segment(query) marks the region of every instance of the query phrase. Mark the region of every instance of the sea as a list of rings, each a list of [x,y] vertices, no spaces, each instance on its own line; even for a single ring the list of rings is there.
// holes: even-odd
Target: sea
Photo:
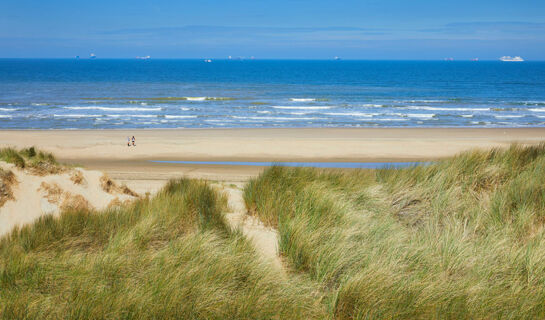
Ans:
[[[382,61],[324,60],[214,60],[207,62],[202,60],[134,59],[0,59],[0,129],[112,129],[135,128],[262,128],[291,127],[545,127],[545,62],[457,61]]]

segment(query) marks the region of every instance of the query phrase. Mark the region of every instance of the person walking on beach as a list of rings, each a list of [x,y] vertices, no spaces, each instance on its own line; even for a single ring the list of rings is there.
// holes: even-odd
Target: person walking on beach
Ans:
[[[129,136],[127,136],[127,146],[130,147],[130,144],[131,140]]]
[[[136,137],[132,136],[132,145],[135,146],[135,138]]]

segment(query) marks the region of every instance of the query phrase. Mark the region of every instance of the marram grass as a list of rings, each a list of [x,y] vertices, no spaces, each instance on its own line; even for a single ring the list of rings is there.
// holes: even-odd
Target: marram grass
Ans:
[[[268,224],[278,228],[280,235],[280,250],[290,266],[307,274],[322,287],[328,298],[323,299],[330,317],[341,319],[494,319],[498,318],[541,319],[545,317],[545,145],[527,147],[514,145],[510,148],[468,152],[432,165],[401,169],[368,170],[336,172],[305,168],[272,167],[247,185],[244,196],[249,210]]]
[[[225,211],[226,199],[208,186],[205,182],[183,179],[170,182],[159,194],[150,199],[141,199],[125,207],[98,212],[81,210],[63,212],[59,218],[47,216],[0,239],[0,318],[6,319],[288,319],[324,318],[324,309],[316,299],[316,290],[298,278],[286,279],[280,272],[261,262],[250,243],[238,232],[229,229],[221,213]]]
[[[9,147],[4,148],[0,148],[0,161],[4,161],[12,164],[21,169],[28,169],[33,173],[39,175],[43,175],[57,173],[61,172],[64,168],[64,166],[58,163],[53,154],[38,150],[34,147],[19,150]]]
[[[47,216],[0,239],[0,318],[7,319],[406,319],[536,319],[545,318],[545,145],[527,147],[515,145],[507,149],[467,152],[431,165],[400,169],[334,171],[305,168],[273,167],[249,182],[243,193],[248,209],[265,223],[278,229],[286,270],[282,272],[262,262],[252,246],[240,233],[229,228],[222,213],[227,211],[225,197],[212,189],[205,182],[185,179],[173,180],[153,198],[140,199],[128,205],[103,211],[68,210],[58,218]],[[2,159],[16,159],[18,154],[25,162],[54,161],[34,150],[0,152]]]

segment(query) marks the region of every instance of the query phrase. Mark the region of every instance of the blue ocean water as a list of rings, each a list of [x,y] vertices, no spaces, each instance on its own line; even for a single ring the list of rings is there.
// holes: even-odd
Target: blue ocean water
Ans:
[[[239,127],[532,127],[545,125],[545,62],[455,61],[375,61],[215,60],[208,64],[200,60],[158,60],[56,59],[44,60],[22,59],[0,59],[0,129],[180,128]]]

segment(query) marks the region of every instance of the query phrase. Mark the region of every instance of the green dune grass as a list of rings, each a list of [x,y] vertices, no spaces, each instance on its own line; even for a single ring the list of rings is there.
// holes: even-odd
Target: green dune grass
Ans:
[[[251,213],[279,231],[279,246],[285,262],[284,272],[263,262],[249,241],[238,231],[229,228],[222,213],[228,211],[225,196],[212,189],[206,182],[186,179],[173,180],[154,197],[140,199],[128,205],[103,211],[68,210],[57,218],[47,216],[0,239],[0,319],[381,319],[489,319],[493,318],[536,319],[545,318],[545,144],[528,147],[514,145],[507,149],[468,152],[430,165],[399,169],[363,170],[324,170],[308,168],[271,167],[246,185],[243,198]],[[19,151],[0,149],[0,158],[17,163],[19,156],[25,164],[55,159],[32,149]]]
[[[65,166],[58,163],[58,162],[52,153],[50,153],[38,150],[34,147],[17,150],[15,148],[8,147],[4,148],[0,148],[0,161],[4,161],[12,164],[21,169],[29,169],[35,173],[38,174],[57,173],[61,171]]]
[[[279,229],[280,250],[291,267],[307,274],[322,287],[326,295],[324,302],[330,317],[341,319],[394,319],[439,318],[444,319],[545,318],[545,144],[531,147],[513,146],[509,149],[469,152],[432,165],[401,169],[366,170],[337,172],[305,168],[272,167],[247,185],[244,196],[248,208],[264,222]]]
[[[170,182],[156,197],[138,200],[128,206],[99,212],[89,211],[65,211],[58,219],[46,215],[33,224],[15,230],[0,240],[0,317],[5,319],[288,319],[324,318],[324,309],[317,301],[316,289],[299,277],[284,278],[279,271],[260,261],[251,244],[237,231],[230,230],[221,213],[226,210],[226,199],[208,186],[205,182],[183,179]]]

